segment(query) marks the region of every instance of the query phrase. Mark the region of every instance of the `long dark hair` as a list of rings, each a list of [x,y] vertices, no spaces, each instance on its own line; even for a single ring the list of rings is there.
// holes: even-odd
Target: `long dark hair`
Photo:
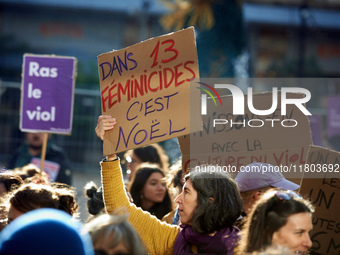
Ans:
[[[154,164],[158,164],[162,170],[167,170],[169,166],[169,158],[161,146],[157,144],[152,144],[145,146],[136,148],[131,151],[128,151],[125,156],[132,154],[132,151],[142,162],[146,162]]]
[[[255,251],[261,251],[272,245],[272,238],[273,234],[286,224],[289,216],[300,213],[313,213],[314,209],[310,202],[302,198],[293,197],[289,200],[280,200],[275,195],[277,190],[272,189],[267,191],[253,207],[246,223],[243,235],[243,240],[241,244],[241,253],[251,253]]]
[[[227,227],[232,227],[241,213],[243,207],[243,203],[237,186],[234,180],[228,175],[222,172],[201,172],[193,171],[185,176],[185,180],[190,179],[194,188],[197,192],[197,206],[193,214],[192,223],[192,227],[195,232],[203,234],[212,233]],[[213,197],[213,201],[209,200]]]
[[[14,207],[20,212],[24,213],[40,208],[52,208],[62,210],[71,215],[74,215],[78,209],[78,205],[76,201],[76,197],[75,193],[72,189],[67,187],[60,184],[60,187],[56,186],[53,186],[45,184],[39,184],[30,183],[21,185],[17,190],[15,190],[9,199],[10,204]]]
[[[161,173],[164,178],[165,176],[163,172],[163,171],[156,166],[148,165],[142,165],[137,171],[133,182],[130,189],[130,193],[132,197],[134,204],[139,207],[142,207],[142,203],[141,192],[149,177],[154,173]],[[162,202],[161,203],[157,203],[147,211],[154,215],[159,219],[163,219],[161,218],[172,210],[172,204],[170,196],[167,187],[166,189],[166,193],[164,198]]]

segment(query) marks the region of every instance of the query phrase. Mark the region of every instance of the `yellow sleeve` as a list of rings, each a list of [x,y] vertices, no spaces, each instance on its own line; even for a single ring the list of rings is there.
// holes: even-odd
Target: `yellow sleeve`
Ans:
[[[179,227],[170,225],[160,221],[155,217],[144,211],[140,208],[137,208],[134,204],[130,203],[125,191],[120,165],[120,162],[117,158],[117,160],[105,162],[101,162],[101,174],[102,180],[104,201],[107,212],[112,213],[119,208],[125,207],[130,215],[128,219],[129,221],[139,234],[147,248],[149,254],[154,255],[173,254],[174,243],[179,232]]]
[[[163,222],[165,222],[169,224],[172,224],[172,222],[175,212],[175,210],[173,210],[164,216],[163,217],[161,220]]]

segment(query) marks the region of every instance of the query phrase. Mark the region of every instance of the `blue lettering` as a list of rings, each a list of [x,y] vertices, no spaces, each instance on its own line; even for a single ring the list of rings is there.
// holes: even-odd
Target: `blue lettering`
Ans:
[[[116,57],[114,57],[113,60],[113,64],[111,72],[111,77],[112,75],[114,70],[118,70],[119,74],[120,75],[121,75],[121,71],[120,70],[116,60]]]
[[[141,129],[143,130],[140,130],[135,134],[134,139],[134,144],[137,145],[138,145],[144,142],[148,136],[148,134],[146,130],[145,129]],[[144,139],[140,142],[139,143],[136,141],[136,137],[140,132],[144,131],[145,135]]]
[[[129,70],[132,70],[136,68],[137,66],[137,62],[133,59],[131,58],[130,60],[130,56],[131,56],[134,54],[130,52],[127,56],[127,59],[135,64],[134,65],[131,69],[130,67]]]
[[[163,104],[158,102],[158,100],[163,100],[161,99],[163,98],[159,97],[155,99],[155,104],[157,104],[161,106],[161,108],[159,109],[156,110],[158,111],[162,111],[164,108]]]
[[[139,116],[137,114],[135,117],[131,118],[130,119],[128,115],[129,113],[129,112],[133,105],[137,103],[138,104],[140,103],[137,101],[133,103],[128,109],[126,115],[126,119],[130,121],[135,119]]]
[[[157,123],[152,125],[151,128],[150,136],[150,140],[155,139],[153,138],[158,138],[166,135],[168,133],[160,134],[162,135],[157,135],[153,136],[153,132],[154,133],[158,131],[160,130],[158,129],[154,130],[154,127],[158,126],[160,123],[161,122],[157,122]]]
[[[154,109],[150,111],[147,110],[150,108],[152,108],[153,105],[151,104],[152,105],[148,105],[149,102],[153,100],[154,99],[151,99],[146,102],[145,103],[145,115],[143,116],[147,116],[146,115],[155,111],[155,109]]]
[[[103,76],[102,80],[105,80],[110,74],[110,72],[108,72],[106,76],[105,73],[103,64],[104,65],[109,65],[109,68],[111,72],[111,64],[107,62],[103,62],[105,63],[101,63],[100,65],[102,72],[102,76]]]
[[[187,128],[183,128],[179,130],[176,130],[172,131],[172,123],[171,119],[169,119],[170,125],[169,131],[169,135],[172,135],[173,133],[182,132]]]
[[[127,59],[126,55],[126,51],[125,50],[125,54],[124,63],[119,56],[118,54],[117,56],[120,69],[121,73],[123,71],[122,68],[123,66],[126,71],[128,67],[127,68],[127,63],[126,59]]]
[[[132,129],[129,134],[128,137],[127,141],[126,141],[122,127],[119,128],[119,133],[118,140],[116,148],[116,152],[120,144],[121,136],[122,134],[124,144],[125,146],[125,148],[127,148],[131,134],[136,127],[136,126],[140,124],[138,122]]]
[[[168,99],[167,102],[167,110],[169,107],[169,101],[170,97],[171,97],[179,93],[180,92],[176,92],[176,93],[166,96],[163,97]]]

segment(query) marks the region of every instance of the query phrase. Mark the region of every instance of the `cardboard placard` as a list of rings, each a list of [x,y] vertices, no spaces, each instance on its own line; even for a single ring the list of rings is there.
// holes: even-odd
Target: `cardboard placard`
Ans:
[[[202,116],[203,122],[203,131],[195,133],[179,138],[179,142],[182,153],[183,169],[187,170],[201,164],[217,165],[230,167],[229,169],[225,168],[232,176],[235,176],[242,166],[245,166],[255,161],[267,163],[281,167],[282,172],[286,177],[300,179],[302,175],[298,170],[297,166],[305,163],[308,147],[312,144],[312,140],[308,117],[303,114],[295,105],[287,105],[287,111],[286,115],[281,116],[281,110],[279,106],[271,115],[259,116],[252,114],[245,103],[245,115],[233,115],[233,100],[232,96],[221,96],[223,107],[217,108],[212,100],[208,98],[207,103],[207,115]],[[272,92],[265,93],[253,93],[254,108],[258,109],[269,109],[272,104]],[[219,124],[213,127],[213,119],[225,119],[229,122],[225,124]],[[303,94],[291,93],[288,98],[303,98]],[[246,124],[234,125],[231,126],[231,121]],[[247,102],[247,95],[244,95],[244,102]],[[280,96],[278,96],[278,105],[280,105]],[[298,124],[292,121],[288,119],[294,119]]]
[[[73,111],[74,89],[76,74],[76,68],[77,60],[73,57],[69,57],[50,55],[44,55],[24,54],[21,98],[20,127],[21,131],[34,132],[40,132],[66,134],[70,134],[72,127]]]
[[[190,133],[190,115],[197,115],[196,131],[201,128],[199,107],[190,111],[190,97],[199,97],[199,91],[194,95],[190,93],[190,81],[199,77],[197,56],[194,29],[192,27],[180,31],[147,40],[124,49],[103,54],[98,56],[99,73],[101,92],[102,114],[117,118],[117,124],[114,130],[106,132],[104,139],[104,155],[116,153],[183,135]]]
[[[46,160],[44,160],[43,169],[43,170],[48,176],[48,177],[51,181],[55,181],[59,173],[60,169],[60,165],[59,163]],[[32,157],[31,162],[33,164],[39,168],[41,168],[41,160],[40,158]]]
[[[312,218],[313,226],[313,230],[311,234],[311,239],[313,243],[311,250],[317,254],[340,254],[340,215],[339,213],[340,207],[339,203],[340,199],[340,166],[340,153],[324,148],[316,146],[310,146],[308,153],[306,165],[309,169],[318,168],[318,164],[322,166],[326,166],[326,171],[322,174],[322,178],[315,178],[316,174],[309,171],[305,173],[302,184],[300,193],[305,197],[308,197],[315,207],[315,211]]]
[[[329,96],[327,99],[327,136],[330,138],[337,135],[340,135],[340,96]]]

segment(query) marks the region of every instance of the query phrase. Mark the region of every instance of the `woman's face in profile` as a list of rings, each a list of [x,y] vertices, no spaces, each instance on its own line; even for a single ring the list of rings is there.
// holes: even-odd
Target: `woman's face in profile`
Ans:
[[[188,179],[184,185],[181,193],[176,197],[175,201],[178,205],[178,209],[180,217],[181,223],[191,225],[192,221],[193,213],[197,206],[197,192],[194,188],[190,179]]]
[[[293,252],[299,254],[307,254],[308,250],[312,245],[312,243],[309,234],[313,227],[310,213],[306,212],[301,213],[297,213],[292,215],[287,218],[287,223],[277,231],[273,235],[272,240],[272,244],[276,245],[280,245],[289,248]]]

